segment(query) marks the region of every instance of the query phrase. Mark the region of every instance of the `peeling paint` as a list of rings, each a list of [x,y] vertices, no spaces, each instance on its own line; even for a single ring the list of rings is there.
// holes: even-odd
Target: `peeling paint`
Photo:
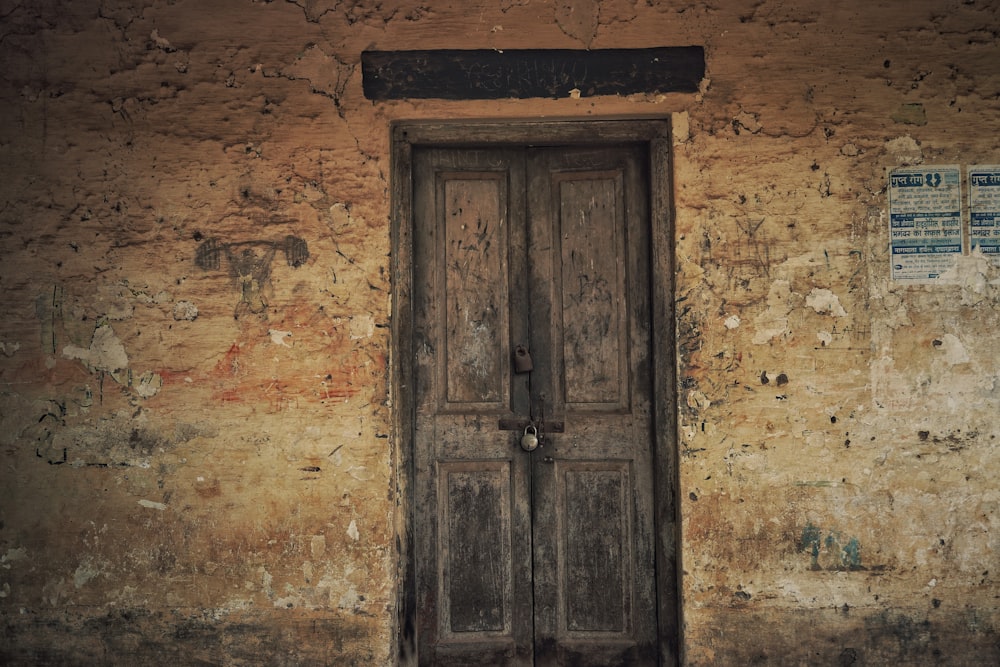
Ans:
[[[194,321],[198,316],[198,309],[196,305],[189,301],[183,300],[177,302],[173,308],[172,315],[174,320],[181,321]]]
[[[272,344],[280,346],[289,347],[286,340],[292,337],[292,331],[283,331],[272,329],[267,331]]]
[[[374,335],[375,329],[375,321],[371,316],[351,317],[349,328],[349,335],[352,340],[357,340],[366,338],[370,338]]]
[[[761,131],[763,127],[759,121],[759,115],[746,111],[742,111],[733,119],[732,123],[734,131],[739,135],[740,129],[745,130],[753,134]]]
[[[767,309],[755,318],[756,330],[752,340],[754,344],[761,345],[766,344],[773,339],[784,335],[788,330],[788,317],[793,307],[791,301],[792,295],[789,282],[785,280],[776,280],[771,285],[767,299]]]
[[[12,548],[7,550],[0,559],[0,568],[6,569],[10,569],[10,563],[25,560],[28,556],[28,551],[24,548]]]
[[[838,297],[830,290],[826,289],[814,288],[806,298],[806,306],[813,308],[818,314],[828,314],[834,317],[847,317],[847,313],[841,305]]]
[[[996,303],[1000,302],[1000,267],[996,264],[977,250],[971,254],[957,256],[955,265],[939,277],[942,281],[958,285],[961,290],[961,305],[976,306],[983,303],[991,302]]]
[[[70,345],[63,348],[63,356],[69,359],[77,359],[83,361],[87,366],[100,371],[115,373],[128,368],[129,362],[124,346],[110,325],[105,324],[95,328],[89,348],[83,348]]]
[[[910,165],[921,164],[923,161],[923,154],[919,144],[915,139],[909,136],[902,136],[887,141],[885,145],[886,150],[895,164],[900,165]]]
[[[101,575],[101,570],[93,565],[93,563],[88,560],[79,565],[73,576],[73,583],[75,588],[81,588],[93,579]]]
[[[141,499],[137,501],[139,505],[146,508],[160,510],[158,511],[163,511],[167,509],[167,505],[166,504],[148,500],[146,499]]]
[[[969,363],[970,359],[965,347],[957,336],[949,333],[941,336],[939,343],[934,346],[941,351],[944,355],[946,363],[953,365]]]
[[[310,547],[310,552],[313,559],[320,559],[325,555],[327,547],[325,535],[316,535],[311,538]]]
[[[672,139],[675,145],[687,143],[690,139],[690,118],[687,111],[682,111],[671,115],[672,135]]]
[[[928,123],[926,111],[923,104],[919,103],[904,103],[890,116],[895,123],[922,126]]]
[[[133,386],[137,394],[143,398],[150,398],[156,395],[162,388],[163,381],[161,376],[151,371],[147,371],[140,376]]]

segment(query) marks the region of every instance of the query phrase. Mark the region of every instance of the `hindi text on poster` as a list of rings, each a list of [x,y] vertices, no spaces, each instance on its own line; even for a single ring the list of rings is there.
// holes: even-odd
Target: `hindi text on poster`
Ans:
[[[926,166],[894,169],[889,174],[889,207],[892,278],[897,281],[917,284],[939,282],[941,275],[953,267],[963,248],[961,216],[961,176],[959,166]]]
[[[969,224],[970,248],[973,253],[977,251],[992,258],[994,262],[1000,263],[1000,165],[973,165],[968,168],[969,204],[970,217]]]

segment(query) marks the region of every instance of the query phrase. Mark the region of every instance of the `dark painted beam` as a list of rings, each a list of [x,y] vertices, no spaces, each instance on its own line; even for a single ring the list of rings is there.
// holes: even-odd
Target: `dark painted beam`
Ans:
[[[553,49],[509,50],[462,50],[366,51],[362,53],[363,88],[365,96],[372,100],[388,100],[405,98],[464,100],[516,98],[566,98],[576,89],[581,96],[624,95],[639,93],[697,92],[705,71],[704,48],[699,46],[634,49],[574,50]]]

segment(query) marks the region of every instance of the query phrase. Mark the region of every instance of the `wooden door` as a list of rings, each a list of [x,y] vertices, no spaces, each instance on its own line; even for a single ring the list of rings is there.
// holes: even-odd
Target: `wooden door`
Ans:
[[[414,526],[418,660],[424,665],[600,665],[657,663],[653,487],[649,200],[645,147],[600,146],[581,148],[414,148],[413,169]],[[529,453],[519,445],[527,424],[538,430],[542,445]],[[512,360],[519,345],[529,352],[534,369],[516,374]]]

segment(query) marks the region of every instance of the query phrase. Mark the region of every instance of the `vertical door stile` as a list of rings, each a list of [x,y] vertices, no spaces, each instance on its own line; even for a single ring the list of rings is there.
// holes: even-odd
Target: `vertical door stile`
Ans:
[[[530,353],[532,342],[528,299],[527,268],[530,262],[526,220],[526,199],[527,177],[522,153],[518,151],[515,155],[509,152],[509,214],[508,231],[510,242],[507,267],[510,284],[510,352],[516,345],[526,345]],[[513,467],[521,481],[521,494],[514,499],[513,511],[516,518],[517,534],[521,548],[517,553],[519,560],[515,569],[515,582],[518,592],[515,598],[516,629],[515,634],[517,645],[516,664],[531,665],[534,639],[534,625],[532,581],[532,558],[530,457],[525,457],[515,441],[519,434],[504,431],[501,436],[506,442],[510,456],[514,459]],[[510,412],[506,415],[513,418],[529,414],[531,374],[514,374],[508,366],[508,374],[511,378]],[[508,362],[512,364],[512,354],[508,354]]]
[[[554,324],[552,307],[554,239],[551,215],[551,188],[545,151],[529,151],[528,156],[527,229],[531,259],[528,266],[530,309],[533,337],[532,408],[534,418],[553,419],[555,410],[553,384],[556,375],[551,342]],[[552,444],[554,436],[543,432],[543,446],[531,454],[531,466],[534,618],[535,638],[535,666],[557,665],[555,652],[558,587],[556,576],[557,545],[553,538],[555,511],[554,485],[551,479],[556,473],[555,463],[545,463],[552,458]]]

